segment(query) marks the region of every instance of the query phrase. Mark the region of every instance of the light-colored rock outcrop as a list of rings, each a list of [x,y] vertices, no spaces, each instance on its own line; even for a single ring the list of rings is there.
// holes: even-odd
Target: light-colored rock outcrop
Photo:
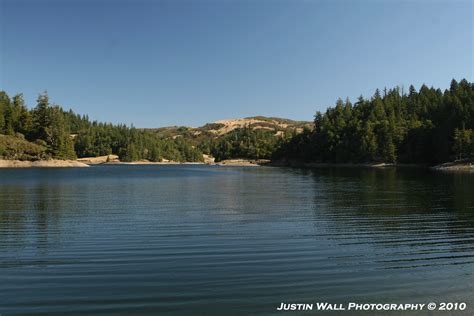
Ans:
[[[203,157],[204,163],[209,164],[214,164],[215,162],[215,158],[209,155],[203,154]]]
[[[119,157],[116,155],[105,155],[107,156],[91,157],[86,157],[77,159],[77,161],[90,165],[102,164],[106,163],[115,162],[119,162]]]

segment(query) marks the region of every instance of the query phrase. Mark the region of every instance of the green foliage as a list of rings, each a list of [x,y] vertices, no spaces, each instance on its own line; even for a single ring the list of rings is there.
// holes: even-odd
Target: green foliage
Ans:
[[[316,112],[313,130],[293,137],[274,152],[274,159],[311,161],[316,162],[356,163],[379,162],[434,163],[445,162],[461,156],[472,155],[469,130],[474,128],[474,85],[464,79],[459,82],[452,80],[450,89],[443,92],[423,85],[418,92],[411,85],[408,94],[402,93],[398,87],[390,90],[385,89],[383,95],[378,89],[370,100],[360,97],[353,106],[347,99],[345,102],[339,99],[334,108],[328,108],[324,114]]]
[[[203,161],[202,152],[189,143],[179,139],[164,139],[159,137],[152,132],[133,128],[122,125],[117,125],[95,122],[91,122],[87,116],[80,116],[71,111],[64,111],[60,106],[50,105],[47,93],[39,94],[36,107],[32,110],[28,110],[25,105],[21,94],[17,95],[10,99],[3,90],[0,94],[0,134],[11,135],[18,133],[25,135],[26,139],[36,144],[45,150],[44,154],[58,159],[73,159],[77,157],[92,157],[112,154],[116,154],[124,161],[134,161],[143,159],[158,161],[165,159],[177,161]],[[2,144],[2,153],[6,150]]]
[[[311,127],[311,123],[306,121],[296,121],[279,118],[271,118],[259,116],[242,119],[234,127],[232,123],[225,124],[221,122],[217,123],[210,123],[203,126],[194,128],[190,127],[182,127],[174,126],[151,129],[145,129],[164,139],[174,139],[177,141],[183,141],[197,148],[205,154],[211,155],[220,151],[216,147],[225,145],[221,143],[222,138],[226,138],[230,142],[228,134],[236,133],[235,129],[239,127],[248,129],[252,133],[257,130],[266,131],[263,133],[255,132],[257,137],[268,138],[268,142],[272,143],[276,146],[281,142],[281,138],[287,136],[294,134],[295,131],[300,131],[307,127]],[[243,153],[235,151],[238,156],[229,158],[242,158]],[[248,159],[258,159],[255,154],[249,155]],[[273,147],[271,153],[277,148]]]
[[[474,85],[466,80],[452,81],[450,87],[445,92],[422,85],[418,91],[411,85],[405,94],[401,88],[377,90],[371,99],[361,97],[353,104],[348,100],[340,99],[323,113],[316,113],[312,130],[308,128],[307,123],[275,118],[256,117],[244,128],[220,131],[225,126],[221,123],[209,124],[199,128],[177,127],[143,130],[123,125],[96,122],[55,105],[50,105],[48,96],[45,92],[38,97],[36,106],[32,111],[26,108],[21,93],[11,98],[4,92],[0,90],[0,135],[23,135],[28,144],[35,143],[45,151],[40,154],[62,159],[116,154],[124,161],[146,160],[203,161],[202,153],[211,154],[218,160],[234,158],[296,160],[317,162],[356,163],[376,162],[439,163],[459,158],[473,158],[474,104]],[[2,143],[1,153],[11,155],[11,148]]]
[[[81,117],[68,111],[67,115],[75,128],[74,132],[75,138],[75,151],[79,157],[91,157],[112,154],[117,154],[122,161],[135,161],[144,159],[152,161],[161,161],[164,159],[176,161],[203,161],[202,152],[181,139],[161,138],[150,131],[131,128],[124,125],[116,125],[104,123],[90,122],[87,117]]]
[[[474,130],[470,129],[465,129],[461,130],[456,128],[454,139],[454,150],[456,154],[457,159],[470,159],[474,158]]]
[[[207,150],[215,157],[217,161],[234,158],[262,159],[266,159],[270,158],[274,150],[282,140],[279,138],[274,136],[274,132],[260,129],[242,128],[240,129],[236,129],[213,141],[205,144]]]
[[[49,109],[48,114],[50,117],[49,119],[51,123],[47,130],[48,130],[48,136],[47,143],[50,151],[55,158],[62,159],[76,159],[76,154],[74,150],[73,143],[70,134],[69,129],[65,122],[64,116],[61,107],[56,106]]]
[[[74,151],[73,144],[69,131],[69,127],[66,123],[62,109],[58,106],[50,106],[48,95],[45,93],[40,95],[37,101],[37,105],[32,112],[32,127],[30,133],[30,137],[36,140],[41,140],[45,142],[49,152],[54,158],[61,159],[75,159],[76,155]]]
[[[32,112],[32,120],[33,124],[32,129],[30,134],[33,139],[39,139],[44,141],[47,143],[50,136],[49,129],[51,124],[49,112],[49,98],[46,92],[38,96],[36,108]]]

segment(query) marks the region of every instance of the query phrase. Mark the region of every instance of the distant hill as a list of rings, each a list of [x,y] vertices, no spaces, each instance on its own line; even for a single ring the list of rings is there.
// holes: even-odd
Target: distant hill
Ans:
[[[237,129],[247,128],[253,130],[265,130],[274,132],[275,137],[282,137],[285,135],[301,133],[304,128],[312,129],[312,122],[306,121],[298,121],[282,118],[258,116],[235,119],[220,120],[212,123],[208,123],[200,127],[174,126],[155,128],[149,128],[144,130],[150,131],[162,138],[175,138],[182,137],[196,146],[210,139],[217,139]]]

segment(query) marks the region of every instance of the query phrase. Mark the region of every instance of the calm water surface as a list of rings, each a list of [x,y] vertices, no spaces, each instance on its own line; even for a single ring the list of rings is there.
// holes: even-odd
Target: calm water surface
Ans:
[[[2,316],[19,315],[273,315],[281,302],[320,302],[345,303],[350,302],[421,303],[449,301],[468,303],[468,310],[453,315],[474,315],[474,174],[442,174],[416,169],[399,170],[341,169],[302,170],[295,169],[188,166],[99,166],[86,169],[56,169],[0,170],[0,312]]]

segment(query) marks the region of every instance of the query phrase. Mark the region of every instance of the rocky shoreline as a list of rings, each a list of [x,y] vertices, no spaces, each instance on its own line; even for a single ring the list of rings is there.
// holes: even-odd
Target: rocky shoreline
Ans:
[[[474,172],[474,161],[472,160],[462,160],[458,161],[450,162],[439,165],[432,167],[433,170],[442,171],[448,171],[469,172]]]
[[[252,159],[231,159],[215,162],[214,158],[204,155],[204,162],[183,162],[168,160],[164,160],[159,162],[155,162],[146,160],[142,160],[129,162],[120,161],[118,155],[107,155],[109,156],[91,157],[80,158],[76,160],[89,165],[180,165],[184,164],[187,165],[206,165],[229,166],[259,166],[269,164],[271,160],[259,159],[256,160]]]
[[[320,163],[310,162],[312,163],[297,161],[277,161],[269,163],[268,166],[280,167],[303,168],[374,168],[378,169],[387,168],[423,168],[435,171],[441,171],[448,172],[452,171],[463,172],[474,172],[474,160],[463,160],[457,161],[449,162],[434,166],[430,166],[425,164],[407,164],[385,163],[361,163],[357,164],[347,163]]]
[[[270,164],[270,160],[260,159],[255,160],[249,159],[229,159],[227,160],[223,160],[214,164],[221,166],[251,166],[255,167]]]

